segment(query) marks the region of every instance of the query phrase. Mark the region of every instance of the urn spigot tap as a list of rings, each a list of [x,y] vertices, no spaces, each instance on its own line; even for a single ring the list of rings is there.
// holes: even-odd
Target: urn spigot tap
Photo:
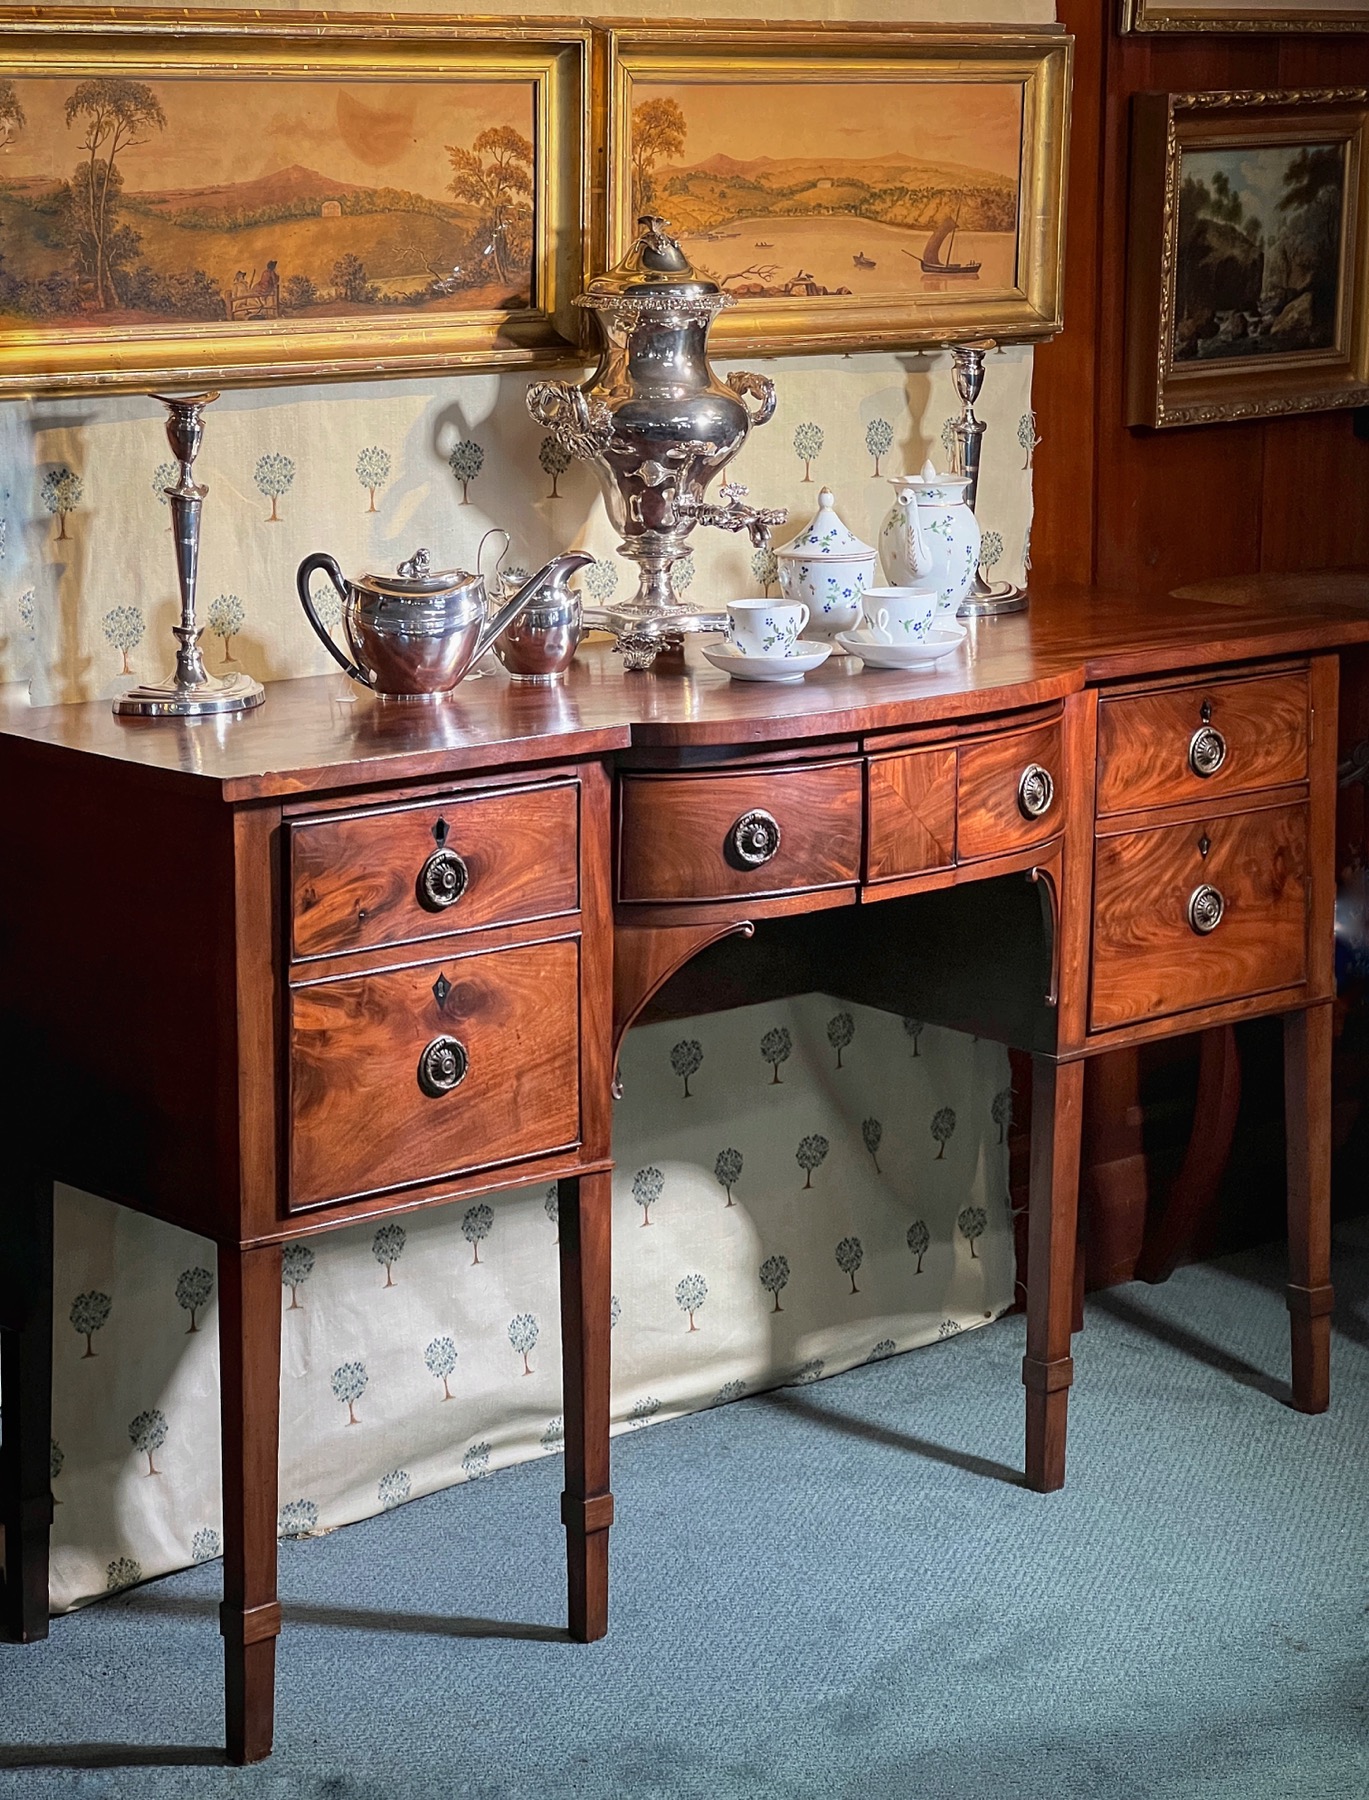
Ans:
[[[750,491],[745,484],[728,483],[719,490],[720,504],[684,496],[677,502],[676,511],[681,517],[692,519],[695,523],[734,532],[747,531],[754,546],[760,549],[770,549],[772,528],[787,522],[787,508],[760,509],[745,504],[743,497]]]

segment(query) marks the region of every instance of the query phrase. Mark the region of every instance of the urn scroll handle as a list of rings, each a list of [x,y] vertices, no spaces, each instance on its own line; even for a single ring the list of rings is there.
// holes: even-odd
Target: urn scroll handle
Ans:
[[[589,399],[577,385],[565,382],[535,382],[528,387],[526,398],[527,409],[533,420],[544,427],[566,451],[579,460],[592,460],[605,449],[613,434],[612,415],[603,401]]]
[[[760,403],[755,410],[748,409],[750,426],[754,428],[769,421],[776,409],[777,399],[775,384],[770,378],[747,371],[730,372],[726,378],[727,386],[741,399],[749,395]]]

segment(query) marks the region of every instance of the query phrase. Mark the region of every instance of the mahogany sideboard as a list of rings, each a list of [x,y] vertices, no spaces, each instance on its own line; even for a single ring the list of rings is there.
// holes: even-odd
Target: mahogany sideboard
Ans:
[[[607,648],[586,647],[561,687],[521,687],[496,671],[437,706],[383,705],[334,677],[275,683],[259,713],[219,723],[115,720],[104,702],[44,709],[0,702],[0,776],[9,864],[0,895],[3,1011],[12,1064],[0,1322],[4,1415],[0,1503],[7,1556],[0,1629],[13,1642],[47,1633],[52,1181],[65,1181],[213,1238],[219,1254],[227,1750],[237,1763],[267,1755],[273,1730],[281,1250],[287,1239],[533,1181],[560,1183],[569,1628],[582,1641],[607,1630],[611,1109],[616,1043],[643,1010],[697,1010],[812,988],[1003,1040],[1033,1056],[1025,1479],[1043,1492],[1063,1483],[1084,1060],[1107,1049],[1268,1013],[1285,1018],[1293,1404],[1309,1412],[1328,1405],[1330,1077],[1338,650],[1369,640],[1369,580],[1296,598],[1227,590],[1219,603],[1040,588],[1027,615],[975,624],[965,650],[930,674],[874,674],[839,656],[798,685],[732,684],[696,656],[628,675]]]

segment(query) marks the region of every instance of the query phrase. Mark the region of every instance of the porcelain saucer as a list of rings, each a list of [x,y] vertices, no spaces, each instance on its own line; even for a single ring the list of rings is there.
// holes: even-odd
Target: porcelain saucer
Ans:
[[[904,645],[881,643],[865,630],[838,634],[836,641],[843,651],[858,657],[868,666],[879,669],[904,670],[932,667],[953,653],[965,642],[967,634],[963,627],[950,626],[930,629],[920,643]]]
[[[726,644],[701,646],[703,655],[716,668],[736,679],[778,682],[794,682],[821,666],[832,653],[832,644],[804,638],[797,643],[795,653],[784,657],[758,657],[741,654]]]

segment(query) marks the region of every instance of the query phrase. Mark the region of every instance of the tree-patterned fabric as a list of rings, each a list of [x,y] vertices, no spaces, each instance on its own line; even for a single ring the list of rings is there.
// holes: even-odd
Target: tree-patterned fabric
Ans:
[[[613,1369],[615,1431],[632,1430],[781,1384],[807,1382],[995,1319],[1013,1300],[1014,1262],[1007,1192],[1008,1061],[1001,1048],[817,995],[634,1030],[623,1049],[624,1094],[615,1119]],[[282,1535],[328,1530],[440,1488],[562,1449],[556,1192],[544,1186],[296,1242],[284,1251],[280,1518]],[[211,1244],[91,1197],[61,1190],[58,1197],[54,1400],[52,1605],[57,1610],[220,1552],[215,1255]]]

